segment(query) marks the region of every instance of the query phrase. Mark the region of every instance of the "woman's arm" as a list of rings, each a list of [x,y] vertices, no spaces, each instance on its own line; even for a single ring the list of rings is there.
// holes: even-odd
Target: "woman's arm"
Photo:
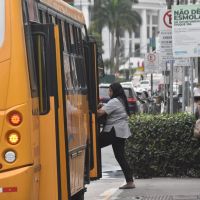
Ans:
[[[106,114],[106,112],[100,108],[100,109],[97,110],[97,117],[100,117]]]

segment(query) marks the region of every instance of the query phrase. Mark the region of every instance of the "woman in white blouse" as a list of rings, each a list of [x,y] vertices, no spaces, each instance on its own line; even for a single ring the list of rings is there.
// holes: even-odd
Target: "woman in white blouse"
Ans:
[[[106,123],[100,135],[99,139],[100,147],[102,148],[109,145],[112,145],[115,157],[119,164],[124,174],[126,180],[126,184],[119,188],[122,189],[130,189],[135,188],[135,185],[133,179],[133,175],[132,171],[127,162],[125,158],[125,153],[124,149],[125,145],[125,141],[131,134],[128,124],[128,120],[129,110],[127,99],[123,89],[120,83],[114,83],[109,86],[109,94],[110,98],[109,102],[97,110],[97,113],[98,117],[107,114],[107,118]]]

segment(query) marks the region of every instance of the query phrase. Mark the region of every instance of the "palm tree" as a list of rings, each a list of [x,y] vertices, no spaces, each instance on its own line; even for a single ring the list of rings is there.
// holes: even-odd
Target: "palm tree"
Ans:
[[[135,0],[98,0],[98,9],[95,9],[94,18],[94,22],[100,31],[103,27],[107,26],[109,29],[111,33],[111,65],[115,67],[114,71],[117,72],[118,70],[119,65],[120,35],[122,31],[127,30],[128,30],[130,34],[138,26],[141,24],[141,20],[140,16],[137,12],[133,10],[132,5],[133,7],[133,3],[137,3],[137,1]]]

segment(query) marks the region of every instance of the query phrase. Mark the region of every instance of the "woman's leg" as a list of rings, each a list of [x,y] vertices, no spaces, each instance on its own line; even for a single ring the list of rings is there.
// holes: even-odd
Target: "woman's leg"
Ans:
[[[115,157],[119,164],[123,172],[127,183],[129,182],[133,182],[133,175],[132,170],[129,166],[129,165],[126,160],[125,157],[125,153],[124,149],[125,145],[125,139],[121,138],[115,137],[114,141],[112,145]]]

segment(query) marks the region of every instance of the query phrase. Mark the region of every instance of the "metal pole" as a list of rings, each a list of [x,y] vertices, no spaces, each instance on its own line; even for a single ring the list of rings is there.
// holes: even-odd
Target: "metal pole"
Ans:
[[[151,96],[153,96],[153,74],[151,72]]]
[[[173,62],[174,61],[170,60],[170,114],[174,113],[173,112]]]
[[[187,67],[183,66],[182,80],[182,110],[184,113],[185,109],[185,68]]]
[[[191,58],[191,111],[194,115],[194,100],[193,85],[193,70],[195,67],[195,58]]]

